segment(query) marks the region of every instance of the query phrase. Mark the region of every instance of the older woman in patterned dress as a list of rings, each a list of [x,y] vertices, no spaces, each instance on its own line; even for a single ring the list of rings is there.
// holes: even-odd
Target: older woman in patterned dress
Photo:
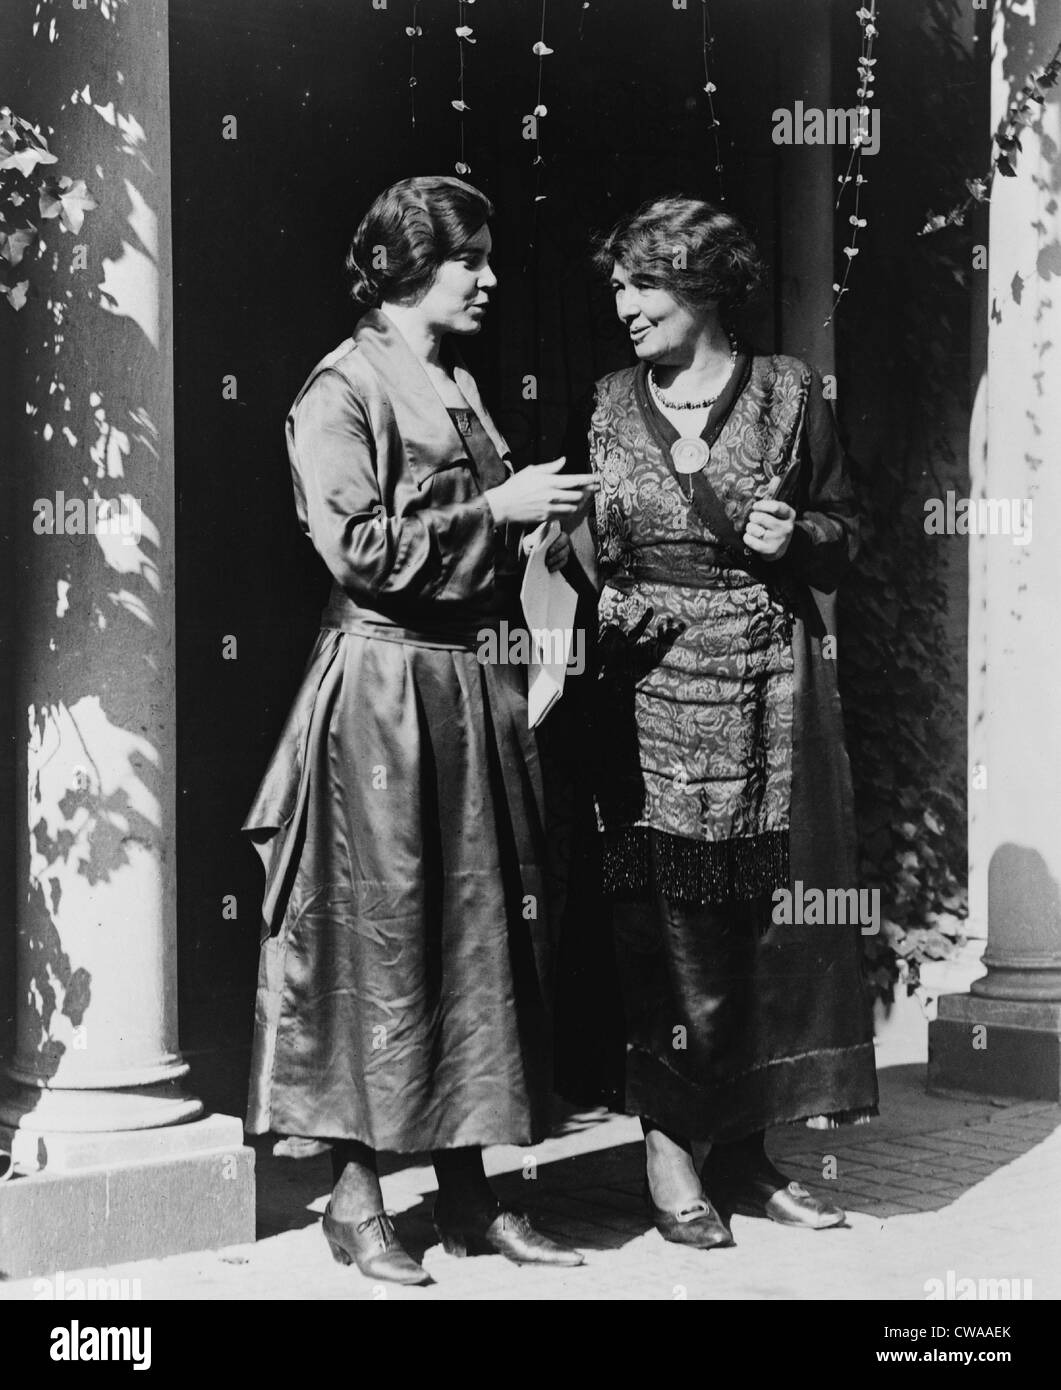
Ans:
[[[754,246],[735,219],[705,202],[671,197],[619,223],[597,251],[639,362],[598,382],[589,438],[590,460],[600,485],[594,522],[600,579],[601,675],[598,687],[596,800],[626,1020],[626,1107],[643,1118],[648,1186],[655,1223],[666,1239],[703,1248],[732,1243],[729,1212],[765,1215],[783,1224],[820,1228],[843,1222],[843,1211],[786,1179],[767,1158],[763,1133],[773,1124],[821,1116],[818,1123],[860,1120],[876,1112],[877,1094],[869,1010],[861,979],[860,924],[800,913],[802,902],[852,903],[855,878],[852,794],[836,683],[834,590],[857,548],[858,521],[844,457],[817,371],[791,356],[754,355],[729,334],[727,319],[758,273]]]

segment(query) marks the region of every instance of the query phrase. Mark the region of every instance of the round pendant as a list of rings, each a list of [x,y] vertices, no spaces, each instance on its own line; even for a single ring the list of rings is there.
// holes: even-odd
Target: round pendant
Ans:
[[[702,438],[687,437],[676,440],[671,447],[671,455],[677,472],[684,475],[693,474],[703,470],[710,458],[710,448]]]

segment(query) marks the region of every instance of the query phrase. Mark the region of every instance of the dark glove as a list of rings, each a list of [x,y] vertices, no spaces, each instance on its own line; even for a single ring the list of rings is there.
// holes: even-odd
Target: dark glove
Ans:
[[[625,679],[630,680],[639,678],[659,664],[667,651],[686,630],[686,625],[668,616],[657,622],[654,636],[646,638],[645,634],[654,616],[654,609],[648,606],[631,632],[625,632],[615,624],[608,624],[601,632],[598,645],[598,674],[600,678]]]

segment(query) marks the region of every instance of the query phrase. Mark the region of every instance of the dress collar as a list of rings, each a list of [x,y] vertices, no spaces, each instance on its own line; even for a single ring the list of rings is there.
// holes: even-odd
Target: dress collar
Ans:
[[[352,338],[381,382],[392,408],[409,466],[419,486],[439,469],[467,460],[467,450],[447,410],[420,363],[397,328],[381,310],[370,310],[361,318]],[[503,460],[511,451],[485,409],[475,381],[451,343],[447,344],[455,382]]]

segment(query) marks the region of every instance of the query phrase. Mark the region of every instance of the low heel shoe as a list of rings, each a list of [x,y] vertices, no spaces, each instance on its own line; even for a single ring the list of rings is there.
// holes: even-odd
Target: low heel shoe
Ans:
[[[843,1225],[847,1219],[845,1213],[840,1207],[816,1197],[799,1182],[793,1181],[779,1187],[776,1182],[765,1179],[741,1178],[720,1186],[717,1199],[736,1214],[767,1218],[780,1225],[810,1229],[825,1229]]]
[[[659,1208],[649,1199],[649,1205],[654,1225],[665,1241],[701,1249],[721,1248],[735,1245],[731,1230],[709,1201],[703,1198],[692,1201],[675,1211],[666,1211]]]
[[[366,1278],[408,1285],[425,1285],[434,1282],[427,1271],[411,1257],[400,1243],[389,1215],[382,1212],[373,1214],[359,1222],[341,1223],[332,1218],[330,1203],[322,1220],[322,1230],[335,1261],[345,1265],[354,1264]]]
[[[482,1254],[500,1253],[514,1263],[575,1267],[585,1263],[582,1254],[556,1242],[536,1231],[525,1213],[499,1206],[485,1212],[463,1213],[449,1211],[438,1203],[435,1210],[435,1226],[446,1252],[457,1257]]]

